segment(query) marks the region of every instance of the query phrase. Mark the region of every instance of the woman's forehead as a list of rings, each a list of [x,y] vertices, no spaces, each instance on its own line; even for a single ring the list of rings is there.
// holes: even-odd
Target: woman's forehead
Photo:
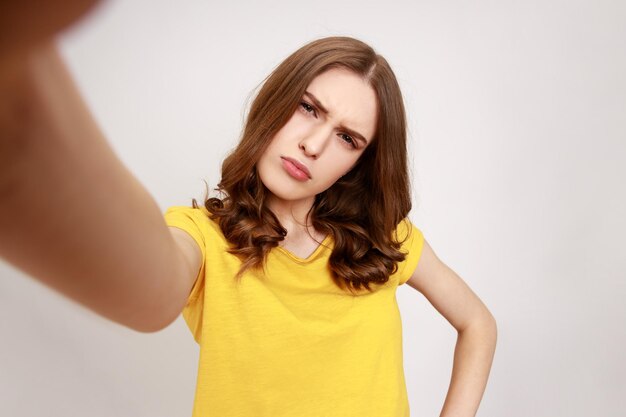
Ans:
[[[376,93],[372,86],[360,76],[347,69],[341,68],[333,68],[320,74],[313,79],[306,90],[305,95],[314,101],[319,110],[334,122],[352,130],[359,132],[369,143],[373,137],[378,113],[378,101]]]

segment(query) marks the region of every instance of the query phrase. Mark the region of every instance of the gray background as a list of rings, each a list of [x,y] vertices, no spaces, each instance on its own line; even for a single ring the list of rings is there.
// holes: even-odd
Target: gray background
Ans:
[[[365,40],[389,60],[403,89],[409,120],[414,206],[411,216],[439,256],[467,282],[494,313],[499,326],[499,340],[491,377],[478,414],[483,416],[534,417],[622,416],[626,405],[624,343],[626,339],[625,272],[626,199],[623,180],[626,176],[626,4],[622,1],[317,1],[211,2],[206,1],[122,0],[107,2],[61,39],[62,51],[92,111],[119,157],[150,191],[162,209],[203,197],[203,179],[215,188],[222,159],[237,142],[250,93],[283,58],[308,41],[324,36],[347,35]],[[140,334],[99,317],[28,278],[5,263],[0,263],[0,416],[184,416],[192,413],[198,350],[182,319],[157,334]],[[417,291],[406,285],[397,290],[403,319],[405,367],[412,416],[437,416],[444,399],[451,371],[456,332]]]

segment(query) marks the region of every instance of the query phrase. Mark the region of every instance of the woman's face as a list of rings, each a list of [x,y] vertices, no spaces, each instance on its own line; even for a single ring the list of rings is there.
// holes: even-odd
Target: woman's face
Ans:
[[[340,68],[333,68],[315,77],[307,88],[295,112],[285,125],[277,132],[257,163],[257,170],[263,183],[276,198],[283,200],[293,201],[309,199],[331,187],[340,177],[350,171],[371,141],[376,129],[377,111],[377,101],[374,89],[359,76],[346,69]],[[297,168],[289,159],[303,166],[308,170],[308,174]]]

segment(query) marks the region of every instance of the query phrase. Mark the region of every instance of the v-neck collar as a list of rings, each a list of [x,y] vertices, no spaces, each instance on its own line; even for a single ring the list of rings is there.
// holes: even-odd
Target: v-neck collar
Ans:
[[[313,252],[306,258],[299,257],[281,246],[277,246],[276,249],[284,254],[294,261],[298,263],[304,264],[309,263],[316,259],[321,252],[328,247],[332,239],[330,233],[326,235],[326,236]]]

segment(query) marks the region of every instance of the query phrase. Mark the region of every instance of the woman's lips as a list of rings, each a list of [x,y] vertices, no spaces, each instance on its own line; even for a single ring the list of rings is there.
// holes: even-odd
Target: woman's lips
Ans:
[[[284,169],[294,178],[301,181],[305,181],[311,178],[310,172],[307,167],[298,161],[292,158],[286,157],[281,157],[282,159]]]

